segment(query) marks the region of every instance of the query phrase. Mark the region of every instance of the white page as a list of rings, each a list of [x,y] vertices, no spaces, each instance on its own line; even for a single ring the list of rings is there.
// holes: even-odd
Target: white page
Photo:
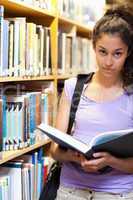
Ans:
[[[47,132],[51,135],[62,140],[63,141],[68,143],[76,149],[77,149],[81,152],[85,154],[90,148],[90,146],[76,139],[70,135],[67,134],[51,126],[47,125],[43,123],[39,125],[38,128],[45,132]]]

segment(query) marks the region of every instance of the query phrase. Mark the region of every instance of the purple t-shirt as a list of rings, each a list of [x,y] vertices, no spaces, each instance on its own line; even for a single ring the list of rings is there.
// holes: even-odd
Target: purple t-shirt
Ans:
[[[128,95],[126,92],[119,97],[114,100],[102,103],[98,103],[90,99],[84,95],[85,85],[82,93],[78,109],[76,115],[74,128],[74,132],[73,136],[79,139],[84,142],[89,143],[92,138],[98,134],[106,131],[110,131],[131,128],[133,128],[133,95]],[[61,177],[61,184],[65,186],[80,188],[89,188],[98,191],[116,193],[122,193],[127,192],[133,190],[133,175],[128,173],[124,173],[118,170],[113,169],[113,170],[109,172],[104,174],[96,173],[90,173],[84,172],[78,164],[72,163],[64,163],[62,168]],[[71,101],[75,86],[76,82],[76,78],[72,78],[65,81],[65,85],[64,87],[65,93],[69,101]]]

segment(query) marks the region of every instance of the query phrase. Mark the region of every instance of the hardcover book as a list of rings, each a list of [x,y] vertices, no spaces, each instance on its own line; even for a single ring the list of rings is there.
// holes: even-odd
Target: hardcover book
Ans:
[[[81,153],[88,159],[94,158],[93,157],[93,153],[96,152],[108,152],[113,155],[120,158],[133,157],[133,128],[129,129],[112,131],[105,132],[98,135],[93,138],[89,144],[84,143],[81,141],[77,139],[72,136],[65,133],[51,126],[50,126],[43,123],[36,127],[43,132],[45,134],[52,140],[56,143],[57,143],[63,148],[68,149],[72,149]]]

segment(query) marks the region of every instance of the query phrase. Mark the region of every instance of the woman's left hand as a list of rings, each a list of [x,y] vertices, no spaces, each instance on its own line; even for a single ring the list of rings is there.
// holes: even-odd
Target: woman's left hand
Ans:
[[[101,169],[107,166],[109,166],[120,171],[122,171],[126,173],[130,173],[133,174],[133,157],[125,158],[119,158],[115,157],[110,154],[106,152],[97,152],[99,153],[94,153],[93,155],[94,159],[88,160],[86,158],[82,158],[81,163],[82,168],[87,172],[96,172]]]
[[[94,159],[89,160],[85,159],[82,159],[81,164],[82,168],[87,172],[96,172],[101,169],[105,167],[105,166],[109,166],[111,162],[113,162],[114,157],[110,154],[106,152],[97,152],[99,153],[94,153],[93,155]]]

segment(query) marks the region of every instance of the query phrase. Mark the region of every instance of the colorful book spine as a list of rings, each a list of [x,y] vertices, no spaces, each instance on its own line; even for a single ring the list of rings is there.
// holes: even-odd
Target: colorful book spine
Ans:
[[[1,4],[0,6],[0,76],[2,76],[3,62],[3,30],[4,16],[4,8]]]
[[[3,66],[2,70],[3,68],[2,72],[2,76],[7,76],[8,74],[8,58],[9,58],[8,54],[9,40],[9,33],[8,28],[9,30],[9,24],[8,20],[4,20],[3,27]]]
[[[3,95],[2,98],[3,103],[2,106],[2,136],[3,140],[2,144],[3,142],[2,149],[5,150],[6,150],[6,143],[7,135],[7,131],[6,120],[7,122],[6,117],[7,119],[6,114],[6,96]]]

